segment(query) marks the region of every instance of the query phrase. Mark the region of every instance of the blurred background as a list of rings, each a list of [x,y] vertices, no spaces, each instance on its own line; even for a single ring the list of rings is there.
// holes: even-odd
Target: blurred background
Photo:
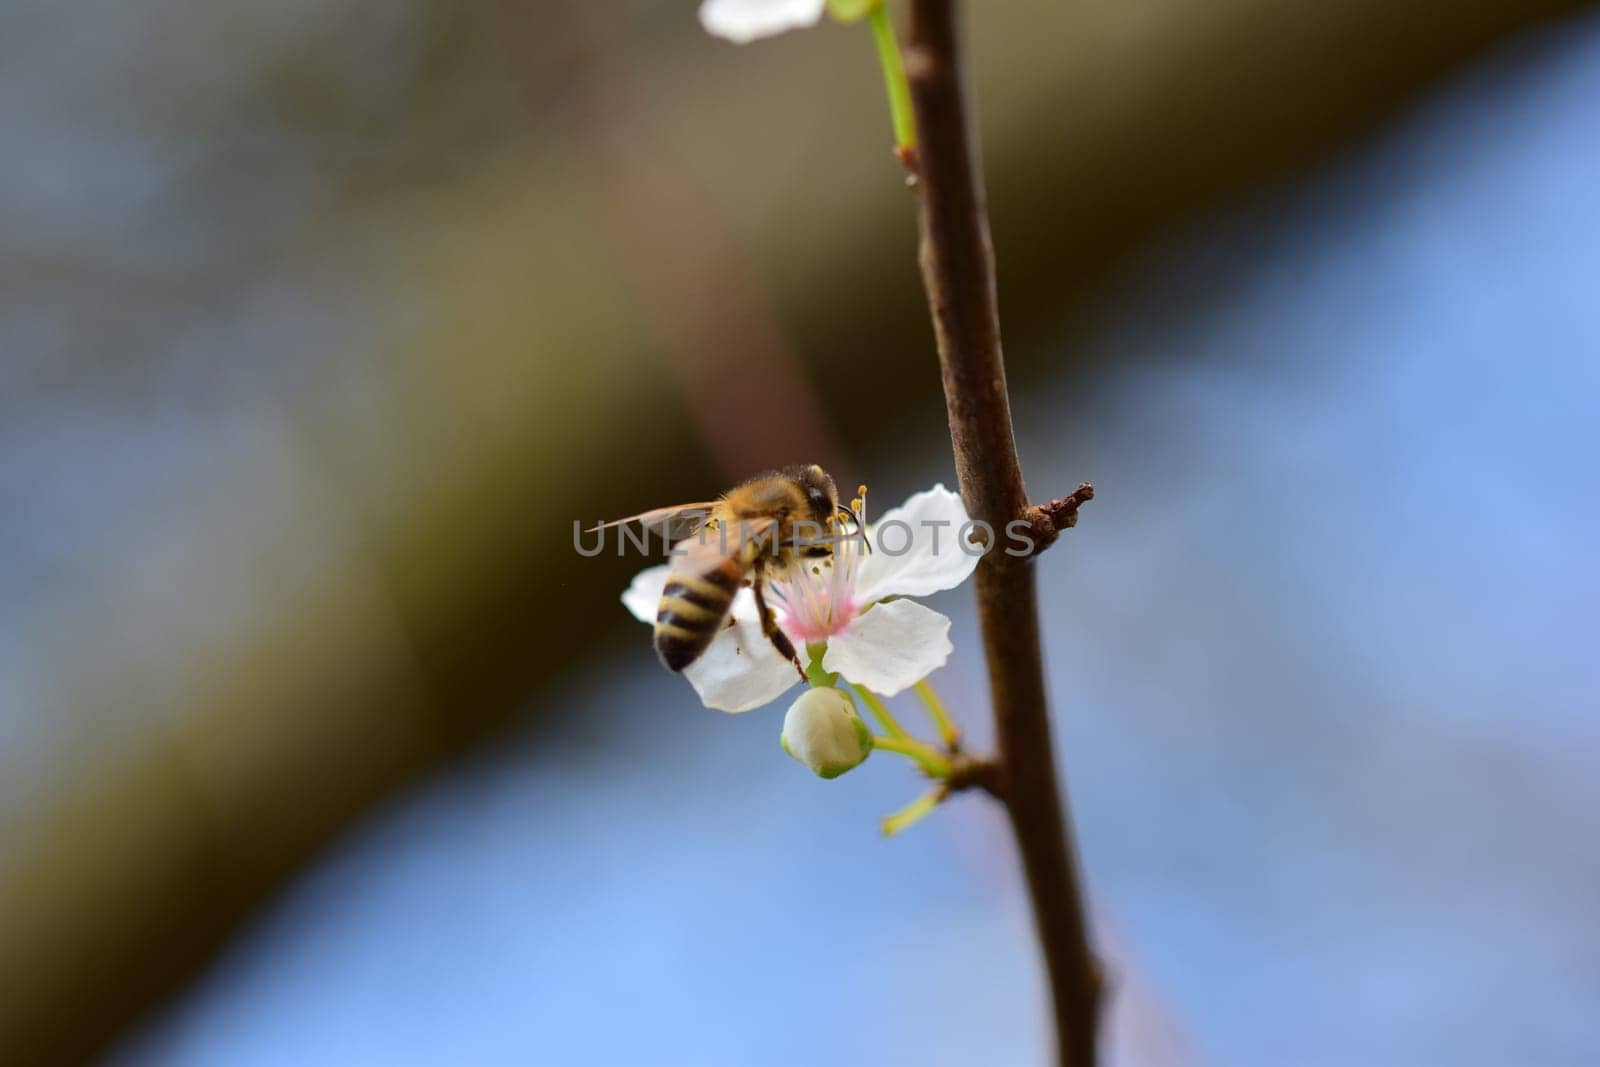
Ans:
[[[883,756],[835,783],[815,780],[776,747],[783,706],[724,717],[665,672],[616,598],[640,560],[573,553],[571,524],[706,496],[767,463],[817,460],[885,506],[953,473],[915,251],[914,204],[900,180],[868,33],[834,25],[739,49],[701,34],[691,1],[284,0],[276,4],[11,0],[0,17],[0,869],[0,1062],[150,1065],[1039,1063],[1049,1040],[1029,916],[1006,829],[989,803],[965,796],[899,839],[879,839],[875,819],[915,796],[915,777]],[[1113,993],[1107,1027],[1116,1064],[1577,1065],[1600,1062],[1600,665],[1595,634],[1600,446],[1600,19],[1559,0],[1017,1],[968,11],[1019,444],[1036,499],[1092,479],[1100,496],[1039,567],[1058,736]],[[935,599],[956,621],[957,655],[935,681],[981,744],[989,713],[967,589]]]

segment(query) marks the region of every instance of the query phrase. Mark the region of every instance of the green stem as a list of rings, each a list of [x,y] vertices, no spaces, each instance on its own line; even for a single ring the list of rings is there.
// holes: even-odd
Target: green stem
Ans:
[[[947,796],[947,790],[941,785],[929,791],[898,812],[884,818],[881,822],[882,832],[887,836],[895,835],[919,821],[933,810]]]
[[[825,651],[825,645],[815,644],[807,647],[809,661],[806,673],[808,682],[814,687],[831,688],[835,686],[837,681],[837,674],[828,672],[822,667],[822,658]]]
[[[924,680],[916,683],[916,691],[928,709],[930,716],[934,721],[942,740],[947,747],[953,748],[959,739],[959,731],[938,695],[931,685]]]
[[[877,3],[868,16],[873,33],[885,82],[897,148],[907,152],[916,146],[916,133],[910,91],[900,49],[886,3]]]
[[[929,775],[936,778],[947,778],[951,772],[951,765],[947,759],[930,746],[913,738],[873,735],[873,748],[907,756],[915,762]]]
[[[849,683],[853,690],[868,707],[883,728],[894,738],[910,738],[910,734],[898,722],[879,697],[855,683]]]

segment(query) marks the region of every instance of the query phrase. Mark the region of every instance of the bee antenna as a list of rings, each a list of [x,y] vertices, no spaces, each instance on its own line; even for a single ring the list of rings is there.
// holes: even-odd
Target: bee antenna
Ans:
[[[842,516],[848,521],[854,521],[854,513],[844,506],[840,504],[835,504],[835,515]]]
[[[860,514],[854,510],[839,503],[836,507],[837,513],[845,516],[854,526],[861,539],[865,552],[871,553],[870,543],[865,534],[864,524],[862,523]]]

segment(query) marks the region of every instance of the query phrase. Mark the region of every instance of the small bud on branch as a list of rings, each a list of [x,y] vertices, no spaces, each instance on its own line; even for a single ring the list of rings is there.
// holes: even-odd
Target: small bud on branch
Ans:
[[[1024,510],[1024,517],[1029,524],[1035,545],[1032,555],[1036,555],[1048,548],[1059,536],[1061,532],[1076,525],[1080,506],[1094,498],[1095,492],[1093,485],[1084,481],[1069,495],[1038,505],[1031,505]]]

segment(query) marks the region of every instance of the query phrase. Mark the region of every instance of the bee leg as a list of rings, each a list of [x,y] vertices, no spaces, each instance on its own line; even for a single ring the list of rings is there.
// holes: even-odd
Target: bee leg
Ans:
[[[763,632],[778,652],[793,663],[802,681],[806,680],[806,672],[791,641],[778,625],[764,597],[762,575],[758,568],[752,586],[753,591]]]

